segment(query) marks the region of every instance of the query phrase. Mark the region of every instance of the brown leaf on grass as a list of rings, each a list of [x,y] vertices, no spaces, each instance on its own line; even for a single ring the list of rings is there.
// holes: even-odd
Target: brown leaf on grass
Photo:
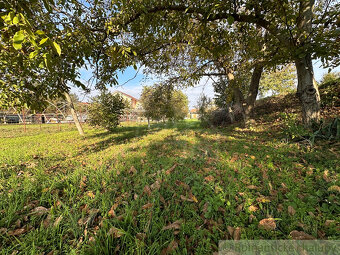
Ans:
[[[160,201],[164,204],[166,204],[166,202],[163,196],[161,195],[159,195]]]
[[[227,226],[227,229],[230,236],[233,237],[233,234],[235,230],[235,228],[230,226]]]
[[[210,182],[214,181],[214,177],[212,175],[208,175],[210,176],[206,176],[204,179],[209,182]]]
[[[46,218],[45,220],[44,218],[43,224],[45,228],[48,228],[49,227],[51,222],[52,216],[49,214]]]
[[[118,203],[115,203],[110,209],[108,213],[109,216],[111,217],[115,217],[116,215],[115,211],[118,206]]]
[[[205,213],[207,212],[209,204],[207,201],[203,206],[202,212]]]
[[[8,229],[6,228],[0,228],[0,234],[2,234],[2,235],[6,233],[7,233]]]
[[[143,204],[142,209],[144,209],[145,210],[150,208],[154,205],[152,203],[148,203],[144,205]]]
[[[306,232],[300,231],[295,230],[291,232],[290,231],[290,236],[295,240],[312,240],[316,239],[314,237],[310,235],[305,233]]]
[[[9,231],[8,230],[8,235],[13,236],[18,236],[23,234],[27,232],[27,229],[25,228],[19,228],[21,229],[17,229]]]
[[[181,200],[190,202],[194,202],[194,200],[190,198],[185,197],[184,195],[180,195]]]
[[[193,199],[193,202],[198,203],[198,201],[196,197],[190,192],[189,191],[189,196],[192,201]]]
[[[250,158],[254,160],[256,157],[252,155],[250,155]]]
[[[292,206],[288,206],[288,214],[292,216],[295,215],[296,211],[295,210]]]
[[[332,191],[340,193],[340,187],[336,185],[334,185],[330,187],[329,186],[328,191]]]
[[[22,220],[18,219],[15,224],[16,229],[17,228],[20,228],[21,226],[21,221]]]
[[[249,189],[256,190],[259,188],[257,186],[253,185],[248,185],[247,188]]]
[[[32,212],[30,214],[38,215],[42,215],[47,214],[49,210],[46,208],[42,206],[39,206],[37,207],[30,211]]]
[[[63,217],[61,214],[55,221],[53,225],[55,227],[57,227],[60,223],[63,218]]]
[[[267,203],[271,202],[270,198],[268,197],[263,196],[261,195],[260,197],[256,198],[256,201],[260,203]]]
[[[234,161],[238,160],[238,155],[233,155],[233,157],[228,161],[231,163],[236,162]]]
[[[262,219],[259,223],[259,228],[261,228],[269,231],[270,230],[275,230],[276,226],[276,223],[274,219],[272,218],[265,218],[267,219]]]
[[[178,248],[178,244],[176,240],[174,240],[168,245],[169,246],[165,248],[161,251],[161,255],[165,255],[169,254],[177,248]]]
[[[241,233],[241,229],[242,228],[239,227],[235,228],[235,229],[233,233],[233,240],[240,240]]]
[[[157,180],[149,187],[153,190],[159,190],[161,186],[160,183],[160,182],[161,181]]]
[[[176,229],[180,229],[181,227],[181,223],[182,225],[183,220],[178,220],[174,222],[173,223],[168,225],[162,228],[164,229],[161,230]]]
[[[150,187],[147,185],[146,185],[143,190],[143,194],[148,194],[146,195],[151,196],[152,193]]]
[[[111,236],[111,234],[114,238],[118,238],[125,234],[126,233],[122,230],[115,227],[111,227],[107,234],[107,235]]]
[[[243,205],[243,203],[237,206],[239,207],[236,208],[236,212],[239,213],[243,210],[244,203]]]
[[[87,177],[85,176],[84,175],[80,182],[80,186],[79,184],[80,189],[84,189],[87,185],[86,183],[87,181]]]
[[[250,212],[254,212],[258,210],[258,207],[253,205],[252,205],[248,207],[248,209]]]
[[[324,225],[327,227],[328,227],[333,224],[335,224],[335,220],[326,220]]]
[[[323,179],[327,182],[331,182],[331,178],[329,176],[329,170],[325,170],[323,174]]]
[[[165,171],[167,172],[165,172],[168,176],[178,165],[176,162],[172,167]]]
[[[187,184],[181,181],[177,180],[176,179],[175,183],[177,186],[181,186],[186,190],[190,190],[190,186]]]
[[[137,172],[136,168],[133,166],[132,165],[129,171],[129,174],[136,174]]]
[[[95,198],[95,194],[91,191],[90,190],[87,194],[87,196],[88,196],[93,199]]]

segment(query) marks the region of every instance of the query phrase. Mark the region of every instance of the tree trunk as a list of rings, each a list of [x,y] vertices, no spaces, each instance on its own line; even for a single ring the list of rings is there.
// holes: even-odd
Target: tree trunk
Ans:
[[[150,118],[147,118],[148,124],[148,128],[150,128]]]
[[[310,42],[310,34],[313,32],[312,27],[313,12],[315,0],[304,0],[300,1],[298,21],[299,36],[297,41],[301,43],[296,50],[299,50],[300,52],[295,52],[297,55],[304,54],[304,58],[299,56],[295,58],[295,63],[297,71],[298,81],[297,91],[297,95],[300,101],[302,108],[302,117],[304,125],[311,125],[313,121],[319,122],[320,118],[320,97],[316,83],[314,77],[311,55],[308,51],[308,47],[306,47]]]
[[[69,107],[70,107],[71,113],[74,121],[79,133],[79,135],[84,136],[84,132],[82,127],[78,119],[78,117],[75,110],[74,105],[70,96],[66,91],[64,94]]]
[[[258,93],[260,80],[263,70],[263,65],[261,64],[257,64],[254,69],[252,75],[249,90],[248,95],[246,100],[245,113],[245,122],[247,122],[250,116],[255,105],[256,100]]]
[[[320,118],[320,97],[317,85],[314,76],[312,62],[310,54],[307,54],[304,58],[296,59],[295,63],[297,71],[298,81],[297,91],[297,95],[300,101],[302,108],[302,117],[304,125],[311,125],[313,121],[319,122]]]

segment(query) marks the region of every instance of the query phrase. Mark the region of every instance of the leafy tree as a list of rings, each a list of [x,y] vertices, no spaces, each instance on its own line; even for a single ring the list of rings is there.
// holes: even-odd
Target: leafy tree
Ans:
[[[173,120],[182,120],[187,116],[189,111],[188,102],[188,98],[182,91],[178,90],[174,90],[171,96],[170,102],[172,110],[172,116],[168,115],[167,117]]]
[[[340,4],[336,1],[320,1],[308,0],[283,2],[278,0],[272,1],[254,1],[250,0],[224,1],[219,0],[202,2],[198,1],[185,2],[180,0],[166,1],[162,2],[149,0],[134,2],[117,1],[120,11],[116,13],[114,19],[125,31],[135,31],[141,35],[147,31],[150,35],[152,31],[157,37],[163,38],[167,37],[167,42],[178,41],[189,31],[194,31],[188,34],[195,39],[189,43],[195,43],[203,38],[208,38],[217,33],[211,34],[205,28],[215,23],[215,30],[236,31],[234,27],[226,24],[253,24],[266,30],[268,38],[272,45],[279,46],[274,50],[279,52],[278,58],[273,58],[273,63],[280,64],[294,62],[297,69],[298,79],[297,94],[301,103],[304,123],[309,124],[314,120],[318,120],[320,115],[320,99],[313,72],[312,58],[321,57],[325,65],[336,65],[339,61],[339,44],[336,39],[338,35],[338,11]],[[204,28],[197,33],[190,27],[192,23],[200,24]]]
[[[113,131],[119,124],[119,119],[124,112],[126,105],[123,98],[118,94],[113,95],[113,94],[103,90],[99,96],[93,98],[90,106],[88,112],[89,116],[89,124],[93,126],[101,126],[109,131]]]
[[[339,79],[340,79],[340,72],[328,72],[330,73],[325,73],[322,78],[321,80],[321,84],[323,84],[333,82]]]
[[[295,69],[292,65],[287,65],[277,69],[273,71],[269,71],[265,72],[260,81],[260,86],[259,90],[261,98],[270,92],[274,95],[289,93],[293,92],[296,88],[296,76]]]
[[[187,116],[188,112],[188,98],[183,92],[179,90],[173,89],[173,87],[162,84],[156,84],[150,87],[146,86],[143,89],[141,97],[141,101],[144,111],[144,116],[146,116],[150,125],[150,119],[158,120],[162,120],[169,119],[174,121],[183,119]]]

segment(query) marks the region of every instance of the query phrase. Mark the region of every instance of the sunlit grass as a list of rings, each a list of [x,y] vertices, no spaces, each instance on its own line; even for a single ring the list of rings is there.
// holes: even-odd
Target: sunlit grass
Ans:
[[[307,149],[296,144],[281,143],[280,134],[262,125],[248,129],[231,128],[210,130],[199,128],[199,121],[188,121],[175,124],[153,124],[150,130],[145,124],[124,124],[113,133],[85,126],[86,138],[78,136],[76,129],[69,125],[28,125],[25,134],[22,126],[0,126],[0,254],[12,254],[15,250],[22,254],[46,254],[54,250],[56,254],[111,254],[115,253],[145,254],[159,254],[173,249],[178,253],[208,254],[217,251],[218,240],[237,238],[246,239],[286,239],[293,230],[302,231],[319,239],[339,239],[337,229],[339,210],[337,187],[339,170],[338,153],[326,145],[320,145],[313,149]],[[264,218],[275,218],[276,229],[266,230],[258,226]]]

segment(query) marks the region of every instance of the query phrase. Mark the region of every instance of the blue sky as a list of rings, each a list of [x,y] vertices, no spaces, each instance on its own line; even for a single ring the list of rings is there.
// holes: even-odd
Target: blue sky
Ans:
[[[147,79],[143,74],[141,69],[136,76],[136,72],[132,67],[128,67],[122,74],[121,71],[118,75],[118,81],[120,85],[109,89],[111,91],[118,90],[126,93],[139,99],[143,86],[152,85],[158,81],[152,78],[152,77]],[[182,91],[188,96],[189,102],[189,107],[194,109],[199,96],[203,93],[212,98],[214,95],[213,86],[212,88],[211,80],[202,80],[198,86],[185,89]],[[328,69],[321,68],[321,61],[314,61],[313,66],[316,80],[320,81],[324,73],[327,73]],[[78,94],[81,101],[89,101],[89,98],[98,94],[98,91],[92,91],[90,95],[84,95],[80,90],[76,89],[72,89],[72,92]],[[85,69],[81,69],[81,79],[86,82],[91,76],[91,72]],[[332,71],[340,72],[340,67],[333,69]],[[133,78],[135,76],[137,77]]]

